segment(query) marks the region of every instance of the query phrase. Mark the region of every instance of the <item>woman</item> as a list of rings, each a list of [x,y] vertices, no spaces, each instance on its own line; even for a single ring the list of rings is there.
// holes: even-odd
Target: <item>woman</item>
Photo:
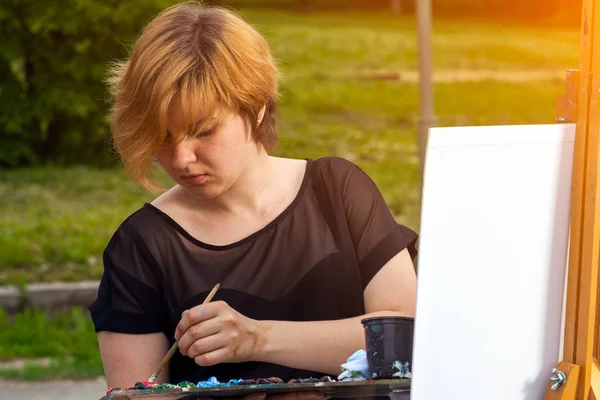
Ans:
[[[150,377],[176,338],[180,347],[156,382],[200,381],[215,376],[220,379],[279,377],[283,379],[336,376],[347,357],[365,346],[361,318],[379,315],[414,315],[416,278],[412,262],[416,233],[396,223],[374,183],[356,165],[335,157],[301,160],[272,157],[268,153],[276,143],[277,68],[265,41],[254,29],[229,11],[186,2],[163,11],[142,31],[127,62],[115,66],[110,82],[114,101],[112,115],[114,142],[131,177],[150,189],[155,187],[148,172],[157,163],[172,179],[176,185],[128,217],[119,227],[104,251],[105,269],[97,299],[90,308],[98,336],[108,387],[126,387]],[[199,306],[216,283],[222,284],[212,303]]]

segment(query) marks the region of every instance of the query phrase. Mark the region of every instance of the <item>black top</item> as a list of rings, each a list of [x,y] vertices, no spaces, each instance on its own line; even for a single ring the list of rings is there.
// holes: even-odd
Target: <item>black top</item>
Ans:
[[[237,242],[222,246],[208,245],[194,238],[166,214],[148,203],[125,220],[116,231],[104,252],[104,271],[97,298],[90,307],[96,330],[138,334],[164,332],[172,345],[176,326],[183,311],[201,303],[216,283],[222,284],[213,301],[223,300],[246,317],[261,320],[313,321],[343,319],[364,314],[363,290],[382,266],[401,250],[408,248],[412,257],[416,256],[416,233],[395,221],[373,181],[354,164],[339,158],[307,159],[307,169],[297,196],[283,212],[264,228]],[[293,378],[321,378],[323,373],[293,369],[269,363],[251,362],[201,367],[177,351],[171,359],[169,382],[198,381],[214,376],[223,381],[235,378],[255,379],[276,376],[286,381]]]

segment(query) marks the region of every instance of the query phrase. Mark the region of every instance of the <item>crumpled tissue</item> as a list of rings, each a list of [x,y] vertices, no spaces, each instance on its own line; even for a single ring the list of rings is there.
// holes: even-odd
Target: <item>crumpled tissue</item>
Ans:
[[[342,364],[341,367],[343,372],[338,376],[338,381],[359,381],[368,380],[370,377],[369,367],[367,357],[365,350],[361,349],[349,357],[346,363]]]

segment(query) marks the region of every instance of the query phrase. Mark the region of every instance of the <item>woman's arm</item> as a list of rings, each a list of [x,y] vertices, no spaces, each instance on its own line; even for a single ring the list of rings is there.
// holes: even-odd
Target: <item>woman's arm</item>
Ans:
[[[364,292],[366,315],[348,319],[333,321],[300,322],[264,321],[264,346],[258,350],[257,358],[261,361],[279,364],[293,368],[319,371],[334,375],[340,374],[340,365],[344,363],[350,355],[359,349],[365,349],[364,332],[361,322],[364,317],[383,315],[415,316],[416,276],[413,264],[407,250],[403,250],[389,261],[371,280]]]
[[[297,322],[277,321],[258,321],[245,317],[223,302],[215,302],[195,307],[184,312],[176,330],[176,338],[180,338],[179,347],[182,354],[194,359],[198,365],[206,366],[227,362],[262,361],[294,368],[312,370],[334,375],[339,374],[341,365],[356,351],[365,347],[364,332],[360,320],[368,316],[391,315],[414,316],[415,310],[416,279],[415,272],[408,250],[403,250],[387,262],[371,280],[364,291],[365,315],[349,319],[330,321]]]
[[[147,381],[154,372],[169,349],[169,343],[163,333],[143,334],[126,334],[101,331],[98,335],[99,345],[108,388],[125,388],[133,386],[136,382]],[[168,364],[156,380],[157,383],[167,382],[168,372]]]

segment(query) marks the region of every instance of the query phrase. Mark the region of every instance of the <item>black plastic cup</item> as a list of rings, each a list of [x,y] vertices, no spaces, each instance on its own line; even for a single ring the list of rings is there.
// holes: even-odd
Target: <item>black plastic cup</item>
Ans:
[[[364,327],[365,334],[367,359],[369,367],[369,371],[372,379],[402,379],[411,378],[412,357],[413,349],[414,318],[408,317],[388,316],[364,318],[361,322]]]

